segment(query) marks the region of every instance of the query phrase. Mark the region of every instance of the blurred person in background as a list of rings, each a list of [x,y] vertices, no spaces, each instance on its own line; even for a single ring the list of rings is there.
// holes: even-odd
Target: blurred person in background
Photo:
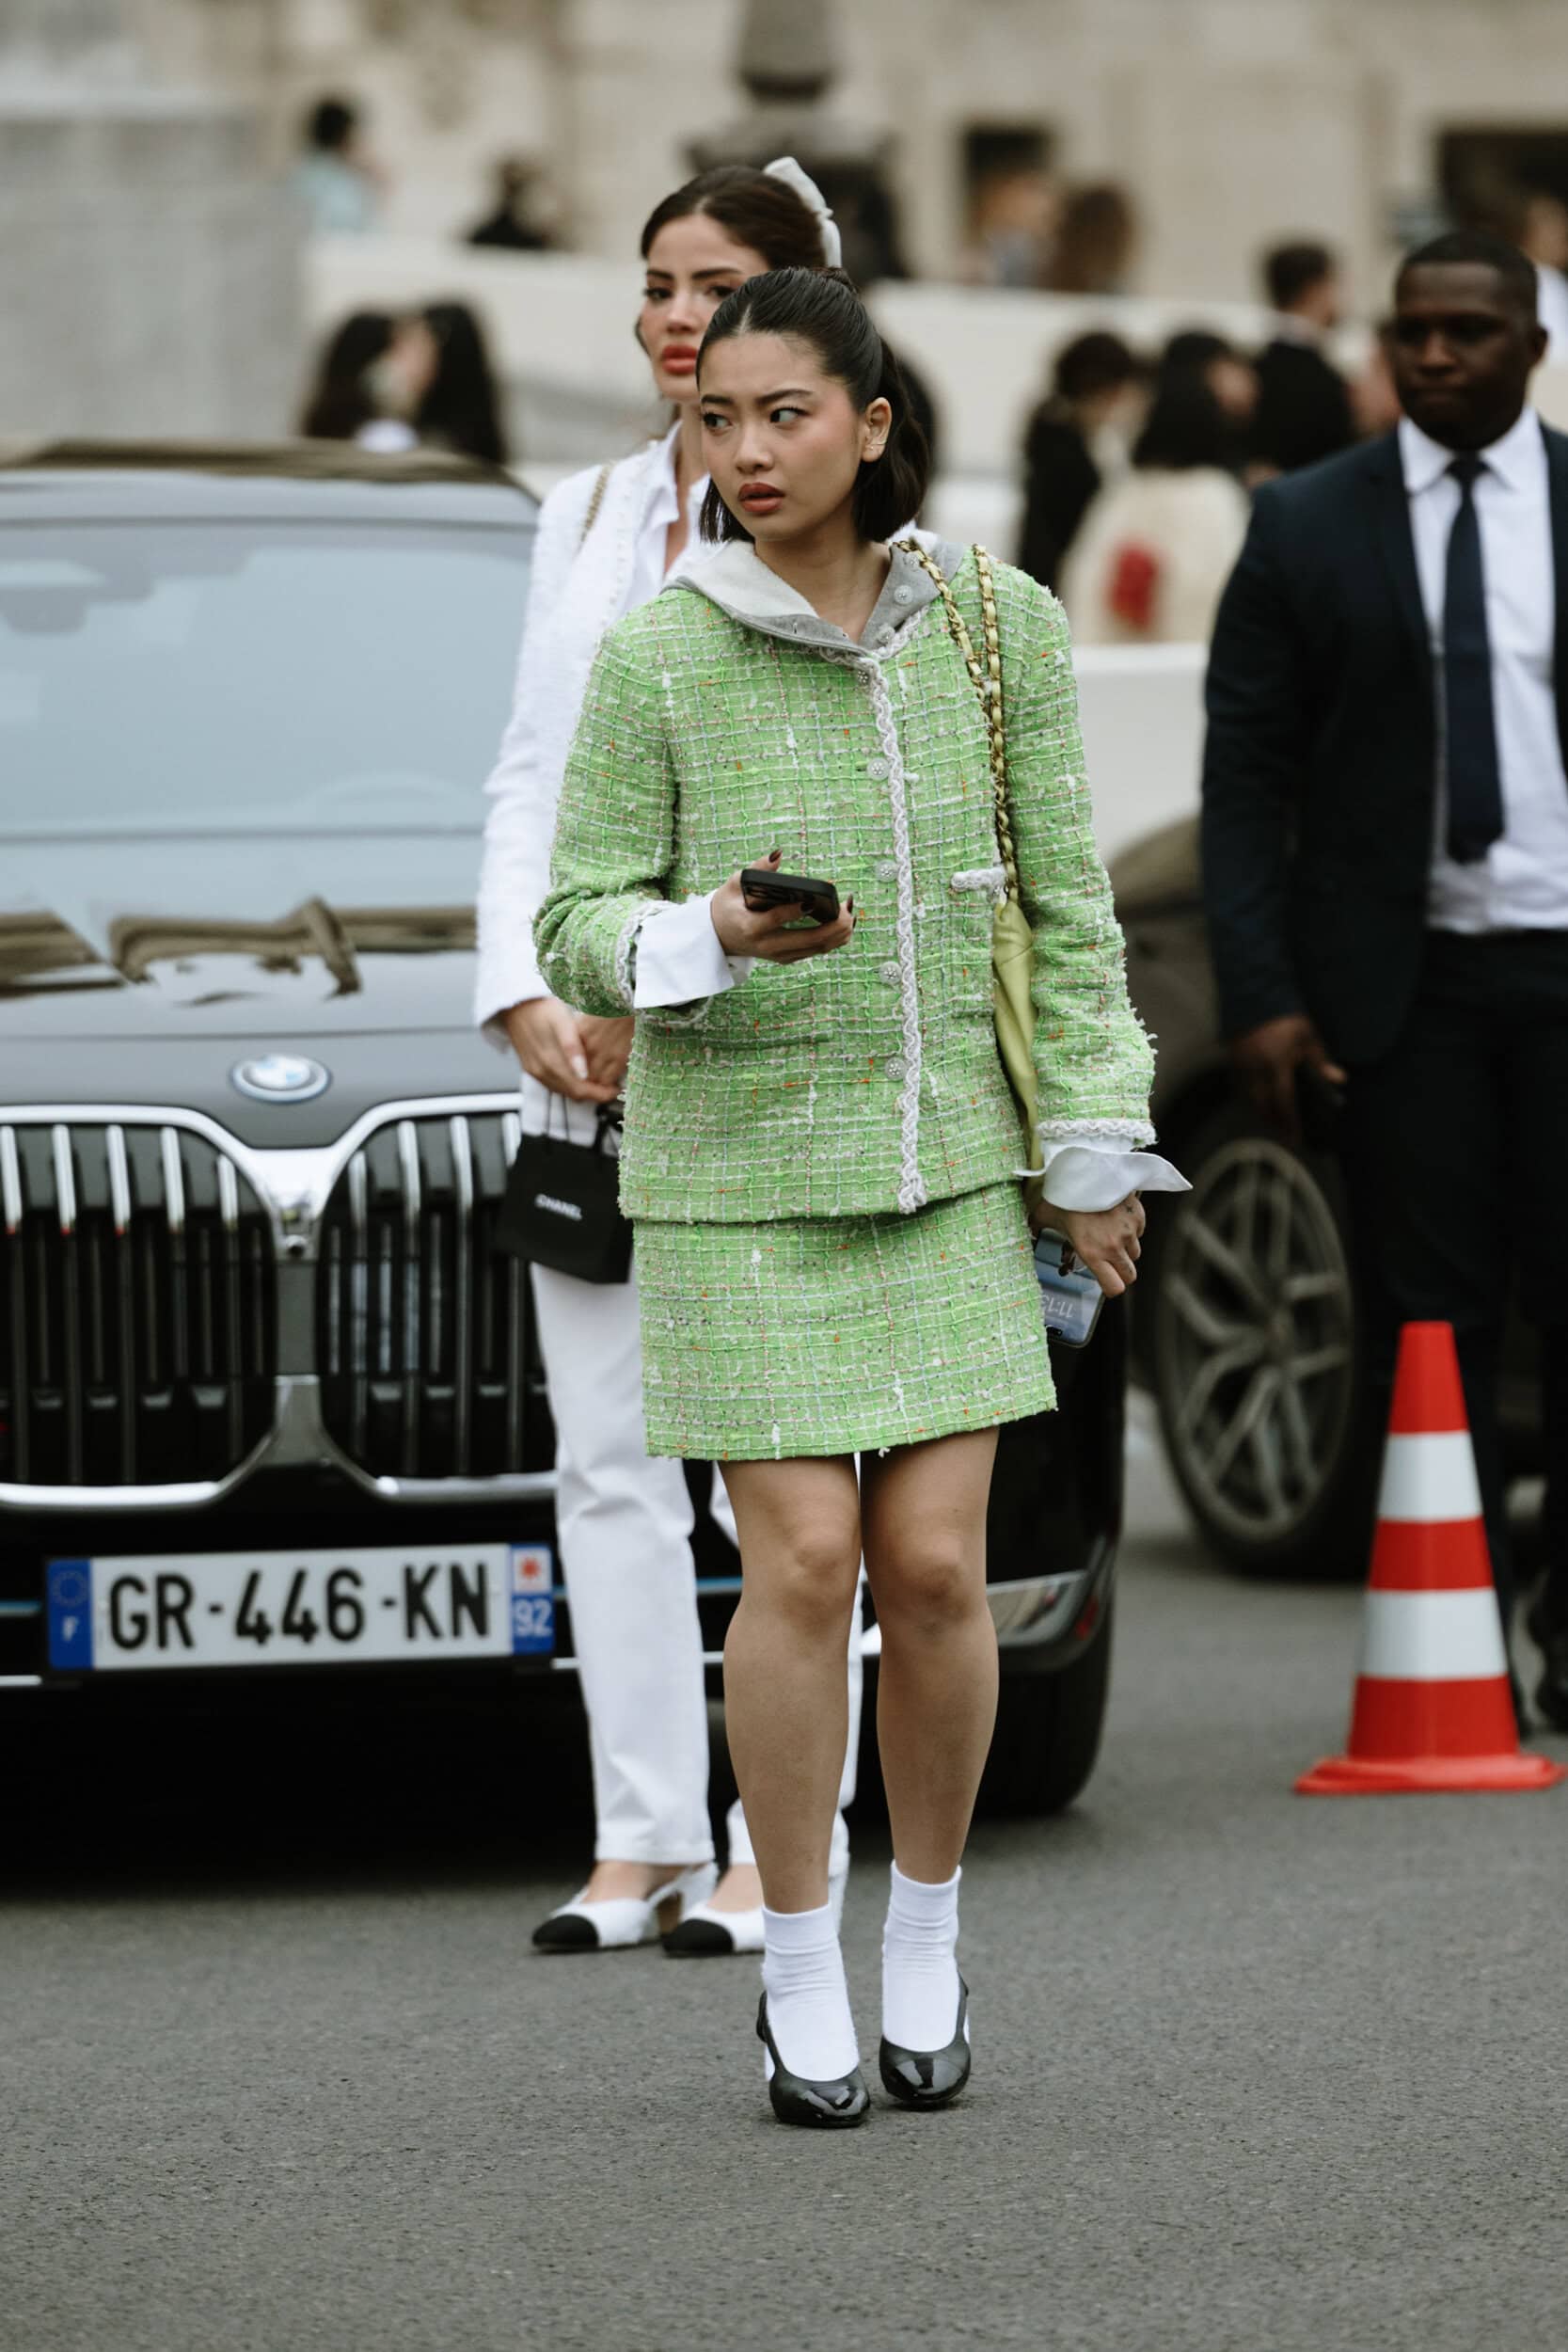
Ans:
[[[555,241],[535,215],[541,176],[536,167],[519,156],[501,158],[495,167],[495,204],[492,212],[467,232],[466,242],[471,246],[519,251],[538,251],[551,249]]]
[[[1398,423],[1402,411],[1391,362],[1390,349],[1392,320],[1380,321],[1366,358],[1348,383],[1356,435],[1364,440],[1392,430]]]
[[[1073,339],[1056,354],[1051,392],[1030,418],[1023,447],[1025,483],[1018,564],[1042,584],[1055,591],[1064,562],[1085,511],[1108,474],[1126,471],[1128,440],[1143,406],[1142,373],[1134,355],[1119,335],[1098,329]]]
[[[1187,329],[1173,335],[1159,357],[1154,376],[1155,393],[1194,381],[1206,387],[1217,403],[1227,432],[1227,464],[1240,475],[1245,468],[1258,400],[1258,376],[1253,363],[1222,335],[1207,329]]]
[[[1530,1624],[1545,1653],[1538,1703],[1556,1727],[1568,1729],[1568,1226],[1561,1210],[1568,1123],[1568,437],[1548,430],[1528,404],[1528,377],[1545,348],[1533,268],[1514,246],[1482,230],[1444,234],[1407,256],[1396,281],[1390,358],[1405,416],[1378,441],[1260,488],[1245,548],[1223,599],[1210,660],[1203,799],[1204,884],[1223,1032],[1259,1116],[1293,1143],[1306,1108],[1337,1115],[1374,1383],[1386,1408],[1401,1324],[1439,1319],[1454,1326],[1495,1578],[1506,1620],[1513,1581],[1497,1393],[1502,1332],[1514,1295],[1541,1334],[1547,1580]]]
[[[1289,472],[1341,452],[1356,437],[1350,393],[1344,379],[1324,354],[1323,343],[1341,317],[1341,291],[1338,262],[1328,246],[1320,243],[1300,241],[1275,246],[1262,259],[1264,289],[1275,314],[1272,335],[1256,360],[1259,392],[1251,434],[1255,464],[1273,472]]]
[[[968,282],[1006,287],[1037,289],[1044,284],[1061,207],[1060,188],[1051,172],[1034,165],[992,171],[982,181],[974,197],[972,243],[962,262],[961,274]]]
[[[360,233],[374,228],[381,199],[382,174],[361,147],[359,110],[351,101],[329,95],[314,103],[307,118],[303,135],[304,152],[291,176],[291,186],[304,207],[312,231],[319,233]]]
[[[462,302],[447,301],[427,306],[420,316],[435,345],[435,366],[411,419],[417,440],[502,466],[508,462],[507,439],[500,421],[497,383],[483,331],[473,310]]]
[[[1558,195],[1540,189],[1528,192],[1523,199],[1517,243],[1536,266],[1538,286],[1538,314],[1548,337],[1548,357],[1556,363],[1568,362],[1568,206]]]
[[[1200,363],[1193,358],[1195,337],[1176,339],[1157,375],[1153,401],[1132,451],[1131,471],[1101,492],[1089,506],[1064,568],[1062,593],[1076,643],[1206,643],[1224,585],[1245,536],[1249,507],[1236,469],[1241,430],[1240,412],[1226,400],[1238,401],[1236,355],[1219,340]]]
[[[549,493],[540,518],[512,718],[487,788],[492,798],[480,880],[476,1016],[487,1035],[522,1065],[522,1126],[593,1144],[601,1109],[619,1098],[630,1049],[632,1020],[585,1018],[548,993],[535,957],[531,923],[546,895],[559,794],[594,652],[608,627],[657,594],[679,559],[704,560],[696,522],[708,486],[697,400],[697,351],[720,301],[748,278],[777,267],[820,269],[839,253],[836,228],[815,184],[788,159],[768,170],[721,166],[686,183],[655,208],[641,233],[645,283],[636,331],[673,428],[636,455],[572,476]],[[763,1949],[762,1893],[742,1806],[728,1814],[729,1867],[716,1890],[707,1802],[708,1733],[691,1543],[694,1512],[680,1462],[647,1455],[635,1264],[626,1284],[596,1285],[537,1264],[531,1269],[538,1333],[558,1438],[558,1532],[589,1732],[596,1816],[594,1864],[579,1894],[539,1924],[533,1941],[546,1950],[592,1951],[663,1941],[673,1955],[716,1956]],[[848,1653],[849,1735],[839,1803],[853,1795],[861,1691],[859,1622]],[[849,1858],[842,1809],[832,1835],[832,1901],[841,1904]],[[713,1515],[733,1537],[734,1518],[716,1476]]]
[[[392,453],[415,447],[420,437],[412,421],[435,380],[439,361],[439,349],[430,326],[419,316],[397,318],[388,313],[366,310],[353,313],[330,335],[322,356],[316,380],[306,401],[298,428],[307,437],[351,440],[375,452]]]
[[[1099,183],[1071,190],[1060,214],[1046,282],[1053,291],[1067,294],[1115,295],[1126,293],[1137,242],[1137,218],[1126,191],[1115,183]]]

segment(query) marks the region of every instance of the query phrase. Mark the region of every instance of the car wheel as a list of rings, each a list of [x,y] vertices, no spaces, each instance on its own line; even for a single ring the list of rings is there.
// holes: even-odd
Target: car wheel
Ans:
[[[1354,1294],[1333,1165],[1299,1154],[1257,1128],[1238,1107],[1216,1116],[1196,1133],[1182,1154],[1193,1189],[1176,1204],[1160,1238],[1154,1278],[1152,1370],[1161,1425],[1175,1475],[1207,1541],[1232,1565],[1257,1574],[1361,1574],[1377,1450],[1368,1440],[1357,1356]]]
[[[1098,1755],[1108,1696],[1113,1640],[1114,1602],[1109,1602],[1085,1647],[1069,1664],[1053,1673],[1009,1672],[1004,1656],[996,1727],[980,1793],[980,1807],[988,1813],[1037,1817],[1061,1811],[1078,1796],[1089,1778]]]

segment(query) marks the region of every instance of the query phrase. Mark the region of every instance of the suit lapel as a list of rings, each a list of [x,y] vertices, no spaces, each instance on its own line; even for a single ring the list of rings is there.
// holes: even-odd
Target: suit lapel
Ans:
[[[1432,668],[1431,640],[1421,597],[1409,516],[1409,504],[1400,457],[1397,432],[1390,432],[1371,446],[1367,456],[1367,482],[1371,500],[1374,532],[1404,627],[1418,654],[1423,675],[1430,679]]]
[[[1568,769],[1568,436],[1543,427],[1548,468],[1549,501],[1555,589],[1554,686],[1560,744]]]

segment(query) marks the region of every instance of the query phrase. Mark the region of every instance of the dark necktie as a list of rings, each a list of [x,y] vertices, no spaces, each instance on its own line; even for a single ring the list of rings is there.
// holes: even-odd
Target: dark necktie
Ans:
[[[1481,546],[1473,489],[1483,461],[1473,455],[1460,455],[1448,469],[1460,485],[1461,501],[1448,545],[1443,633],[1449,852],[1454,860],[1469,864],[1481,860],[1503,830],[1498,758],[1494,717],[1491,653],[1486,616]]]

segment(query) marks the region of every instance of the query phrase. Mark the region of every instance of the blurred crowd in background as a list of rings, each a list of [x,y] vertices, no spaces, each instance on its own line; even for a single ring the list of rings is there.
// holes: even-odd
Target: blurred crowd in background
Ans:
[[[1202,643],[1245,532],[1250,491],[1270,476],[1311,464],[1393,424],[1399,409],[1378,334],[1353,369],[1340,366],[1335,341],[1347,313],[1340,261],[1329,244],[1307,236],[1272,246],[1258,257],[1258,294],[1269,322],[1261,338],[1247,343],[1194,326],[1141,349],[1110,323],[1076,334],[1056,351],[1017,457],[1024,487],[1015,561],[1064,598],[1079,643]],[[482,319],[469,304],[448,299],[408,314],[357,310],[327,340],[296,422],[302,432],[388,451],[429,445],[503,464],[515,461]],[[1067,183],[1035,161],[1003,155],[974,178],[964,282],[1107,300],[1112,308],[1132,280],[1140,227],[1129,192],[1113,182]],[[367,235],[376,229],[390,174],[354,100],[331,94],[309,106],[291,183],[314,233]],[[1555,192],[1494,179],[1479,181],[1455,211],[1515,243],[1537,265],[1542,317],[1558,359],[1568,358],[1568,206]],[[466,244],[523,253],[564,249],[569,242],[544,173],[524,155],[497,158],[491,206],[463,232]],[[893,221],[877,253],[875,276],[907,277]],[[942,420],[916,370],[909,371],[934,441]]]

